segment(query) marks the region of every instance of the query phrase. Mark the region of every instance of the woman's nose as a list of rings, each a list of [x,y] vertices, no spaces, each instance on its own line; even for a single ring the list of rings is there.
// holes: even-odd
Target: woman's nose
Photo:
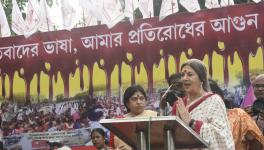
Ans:
[[[184,73],[182,76],[182,79],[183,81],[187,79],[187,77]]]
[[[142,99],[141,101],[138,97],[136,102],[138,103],[142,103]]]

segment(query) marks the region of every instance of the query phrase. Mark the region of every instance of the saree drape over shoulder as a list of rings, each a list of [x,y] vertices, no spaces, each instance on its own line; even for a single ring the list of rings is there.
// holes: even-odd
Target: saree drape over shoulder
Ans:
[[[192,119],[196,120],[195,126],[194,130],[206,141],[209,143],[209,149],[214,150],[234,150],[235,148],[231,130],[230,125],[228,120],[225,106],[223,101],[221,97],[215,94],[210,93],[194,101],[194,103],[192,103],[186,108],[188,109]],[[172,114],[176,115],[176,105],[174,105],[173,109]],[[187,99],[187,98],[182,99],[186,105]]]
[[[249,150],[250,146],[250,141],[246,140],[245,137],[247,133],[249,133],[257,140],[263,145],[264,145],[264,138],[261,131],[260,130],[255,121],[243,109],[239,108],[236,108],[228,110],[228,119],[229,119],[232,130],[232,132],[236,148],[236,150]]]

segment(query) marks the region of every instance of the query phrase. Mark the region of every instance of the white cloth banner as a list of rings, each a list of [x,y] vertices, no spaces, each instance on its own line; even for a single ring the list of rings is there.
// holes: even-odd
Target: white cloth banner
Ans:
[[[62,0],[61,5],[62,16],[63,22],[63,29],[70,30],[74,27],[77,21],[76,11],[74,6],[71,4],[69,0]]]
[[[94,16],[98,21],[102,21],[101,11],[102,11],[103,4],[103,0],[95,0],[97,1],[91,0],[80,0],[80,5],[88,10],[89,10],[93,17]]]
[[[55,23],[53,21],[50,12],[51,14],[51,8],[47,5],[46,0],[40,0],[40,4],[41,18],[41,24],[39,28],[40,31],[45,32],[50,31],[54,31],[55,29]]]
[[[85,26],[88,26],[97,25],[97,21],[101,18],[96,16],[95,11],[96,9],[91,7],[92,4],[91,3],[89,0],[79,0],[79,7],[81,8],[81,12],[79,12],[80,16],[81,16],[80,19],[82,23],[82,25],[77,25],[83,27]]]
[[[200,10],[200,6],[198,2],[198,0],[180,0],[180,4],[189,12],[193,13]]]
[[[221,0],[221,4],[220,2],[221,7],[229,6],[230,5],[234,5],[234,1],[232,0]]]
[[[97,21],[98,22],[96,17],[95,17],[91,14],[90,10],[83,8],[83,12],[82,17],[83,15],[83,20],[84,26],[90,26],[97,25]]]
[[[256,3],[258,3],[262,1],[263,0],[252,0]]]
[[[159,17],[159,19],[160,21],[169,15],[175,13],[179,11],[178,3],[177,0],[163,0],[161,6]]]
[[[143,18],[149,18],[154,16],[153,0],[139,0],[139,8],[143,16]]]
[[[53,24],[54,23],[55,25],[55,29],[58,30],[63,30],[64,28],[63,22],[62,11],[61,0],[57,0],[59,1],[55,1],[52,5],[50,11],[51,19]]]
[[[124,13],[125,17],[128,17],[132,25],[134,23],[135,15],[134,17],[134,12],[139,6],[138,0],[125,0],[125,6]]]
[[[218,0],[206,0],[205,3],[205,7],[209,9],[216,8],[220,7]]]
[[[39,5],[39,2],[36,0],[29,0],[28,3],[26,17],[25,21],[26,23],[26,28],[28,28],[24,32],[25,37],[27,37],[31,35],[36,32],[37,32],[37,31],[41,24],[41,13]]]
[[[15,33],[19,35],[23,35],[25,30],[26,30],[26,24],[24,19],[23,18],[17,3],[16,0],[12,0],[12,6],[13,4],[12,13],[12,29]]]
[[[8,22],[6,16],[5,12],[1,3],[1,0],[0,2],[0,37],[7,37],[11,35],[11,33]]]
[[[122,20],[124,19],[124,14],[122,10],[121,4],[120,4],[119,0],[104,0],[103,3],[102,8],[101,6],[101,11],[102,23],[106,24],[109,27],[107,28],[112,28],[114,26]]]

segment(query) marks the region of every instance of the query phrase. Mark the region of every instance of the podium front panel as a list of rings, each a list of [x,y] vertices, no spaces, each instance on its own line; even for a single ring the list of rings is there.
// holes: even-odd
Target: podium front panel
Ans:
[[[146,117],[131,118],[109,119],[104,119],[100,121],[100,123],[133,148],[136,149],[137,145],[137,131],[143,131],[149,139],[146,140],[151,142],[150,143],[151,150],[163,150],[164,148],[165,136],[166,130],[171,130],[174,135],[175,148],[207,148],[208,144],[194,131],[177,117],[175,116],[160,116],[156,117],[150,117],[146,118]]]

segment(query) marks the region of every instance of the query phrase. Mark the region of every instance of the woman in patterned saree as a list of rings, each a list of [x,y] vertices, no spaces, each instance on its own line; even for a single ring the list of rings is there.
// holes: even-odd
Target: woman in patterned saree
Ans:
[[[240,108],[232,108],[232,104],[230,104],[230,100],[224,99],[224,101],[226,105],[227,110],[227,114],[230,124],[235,145],[235,149],[238,150],[260,150],[264,144],[264,138],[262,134],[255,121],[249,114],[242,109]],[[212,92],[217,94],[223,98],[224,98],[224,94],[221,88],[219,87],[217,82],[213,80],[209,79],[209,84]]]
[[[205,65],[199,60],[195,59],[191,59],[186,62],[181,66],[182,78],[183,86],[186,93],[186,97],[175,102],[172,112],[173,115],[176,115],[180,118],[202,137],[206,141],[209,143],[209,149],[216,150],[234,150],[235,148],[229,123],[226,112],[226,109],[223,101],[221,97],[216,94],[211,93],[210,90],[207,77],[207,71]]]

